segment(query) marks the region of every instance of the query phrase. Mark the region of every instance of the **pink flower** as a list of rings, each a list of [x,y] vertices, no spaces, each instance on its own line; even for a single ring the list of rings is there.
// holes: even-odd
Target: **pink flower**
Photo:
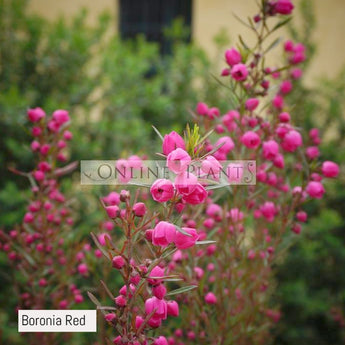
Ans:
[[[27,223],[32,223],[34,220],[34,215],[30,212],[29,212],[25,214],[24,217],[23,222],[29,224]]]
[[[171,181],[166,179],[159,179],[155,181],[151,187],[150,191],[153,199],[158,202],[165,202],[171,199],[174,195],[174,187]]]
[[[251,250],[248,251],[248,257],[247,255],[248,259],[253,260],[254,259],[256,255],[255,251],[251,249]]]
[[[280,95],[276,95],[273,100],[272,103],[272,105],[276,108],[280,110],[284,107],[284,100],[282,96]]]
[[[235,118],[237,121],[240,117],[239,113],[235,110],[232,110],[230,111],[222,117],[222,122],[224,125],[230,132],[236,129],[237,125],[235,121]]]
[[[228,180],[230,183],[240,183],[242,180],[244,171],[244,167],[243,163],[230,163],[227,168],[227,172]]]
[[[318,138],[319,136],[319,130],[316,128],[312,128],[309,132],[309,136],[311,139]]]
[[[223,211],[220,205],[212,203],[212,204],[209,205],[206,210],[206,214],[210,217],[211,217],[217,221],[221,221],[221,216],[222,218]]]
[[[231,71],[229,68],[224,68],[221,73],[221,76],[229,76]]]
[[[112,260],[112,266],[117,269],[121,269],[125,265],[125,261],[123,257],[119,255],[115,256],[114,256]]]
[[[263,154],[264,158],[268,160],[272,160],[276,157],[279,152],[279,146],[277,142],[273,140],[271,140],[263,142],[262,148],[263,150]]]
[[[177,190],[181,195],[186,195],[190,194],[195,190],[196,186],[198,183],[197,177],[193,174],[189,172],[184,172],[178,175],[177,175],[174,183]]]
[[[113,344],[118,345],[119,345],[122,340],[122,338],[120,335],[118,336],[117,337],[113,339]]]
[[[242,64],[243,63],[238,63],[231,68],[231,75],[234,80],[239,81],[243,81],[247,78],[248,74],[248,69],[247,71],[246,65]]]
[[[32,135],[32,136],[37,137],[41,135],[42,133],[42,129],[39,127],[33,127],[31,131]]]
[[[116,192],[110,192],[108,195],[103,198],[103,200],[106,204],[111,205],[119,205],[120,201],[120,195]]]
[[[116,319],[116,314],[114,313],[109,313],[105,315],[105,320],[109,322],[110,322]]]
[[[283,94],[287,94],[291,92],[292,88],[292,84],[290,80],[286,80],[282,82],[280,86],[280,92]]]
[[[311,146],[306,148],[306,156],[310,159],[312,160],[317,158],[320,154],[319,150],[317,146]]]
[[[28,117],[29,121],[33,122],[34,123],[39,121],[46,116],[44,110],[38,107],[35,108],[31,109],[30,108],[27,112]]]
[[[84,300],[83,296],[79,294],[76,294],[74,298],[76,304],[82,303]]]
[[[175,317],[179,316],[179,306],[177,302],[172,300],[167,302],[167,312],[169,316],[171,316]]]
[[[222,168],[221,164],[220,164],[216,158],[211,155],[209,156],[207,156],[202,162],[201,169],[208,177],[205,178],[215,178],[218,176],[216,176],[220,171]]]
[[[62,300],[59,304],[59,309],[66,309],[68,305],[68,302],[66,300]]]
[[[50,149],[50,145],[48,144],[43,144],[40,149],[41,154],[45,156],[46,155],[47,155]]]
[[[247,110],[252,111],[256,109],[259,103],[259,100],[256,98],[250,98],[245,102],[245,106]]]
[[[127,163],[130,169],[131,168],[136,169],[141,169],[139,168],[143,167],[143,162],[141,158],[139,156],[135,155],[130,155],[132,156],[128,157]]]
[[[136,217],[142,217],[146,214],[147,210],[146,206],[143,202],[139,202],[133,205],[133,211]]]
[[[282,147],[285,151],[290,152],[295,152],[298,147],[302,146],[303,143],[301,134],[295,130],[291,130],[285,135],[281,144]]]
[[[297,79],[301,78],[303,73],[301,69],[297,68],[296,68],[292,70],[291,73],[291,77],[296,80]]]
[[[167,340],[164,336],[160,336],[154,340],[153,345],[169,345],[168,341]]]
[[[136,329],[139,329],[142,324],[143,324],[144,320],[141,316],[137,315],[135,321],[135,325]]]
[[[273,160],[273,164],[278,168],[283,169],[285,165],[284,158],[282,154],[277,154]]]
[[[70,119],[69,114],[68,116],[68,111],[64,110],[55,110],[52,116],[53,120],[54,120],[60,125],[61,125],[69,121]]]
[[[177,148],[177,149],[168,154],[167,161],[167,165],[170,170],[177,174],[179,174],[185,171],[190,163],[191,162],[191,158],[188,153],[184,150],[180,148]]]
[[[339,165],[331,161],[326,161],[324,162],[323,162],[321,170],[322,170],[322,174],[326,177],[331,178],[337,177],[339,173]]]
[[[226,50],[225,55],[225,59],[228,65],[233,66],[241,62],[242,58],[241,55],[236,49],[232,48],[233,49]]]
[[[183,195],[183,201],[184,201],[189,204],[194,205],[200,204],[204,202],[206,199],[208,194],[204,187],[201,184],[197,183],[193,192],[187,195]]]
[[[153,296],[153,297],[146,300],[145,303],[145,311],[147,315],[152,314],[150,313],[154,312],[152,316],[154,318],[162,319],[166,319],[167,317],[167,304],[165,300],[161,300]]]
[[[153,231],[152,238],[152,242],[154,245],[158,245],[162,247],[166,247],[167,246],[171,243],[175,241],[176,229],[174,225],[170,223],[164,221],[160,221],[155,227]]]
[[[297,220],[301,222],[305,222],[307,221],[307,217],[308,217],[306,212],[302,211],[299,211],[296,215]]]
[[[59,131],[61,125],[56,121],[55,120],[51,120],[49,121],[47,126],[50,131],[56,133]]]
[[[276,216],[277,211],[275,206],[273,202],[266,201],[260,208],[261,214],[265,217],[268,222],[272,222],[274,219],[275,214]]]
[[[86,275],[88,273],[88,269],[87,265],[82,263],[83,264],[79,264],[78,267],[78,272],[82,275]]]
[[[215,144],[215,147],[219,147],[218,151],[216,152],[222,152],[220,153],[226,154],[230,152],[230,151],[234,149],[235,145],[233,141],[230,137],[226,136],[219,138]]]
[[[66,130],[65,132],[64,130],[63,136],[65,140],[71,140],[73,137],[73,135],[70,131]]]
[[[175,244],[178,249],[186,249],[194,246],[199,237],[198,233],[197,232],[194,228],[190,228],[184,227],[182,229],[191,236],[188,236],[176,230],[176,233]]]
[[[122,295],[120,295],[116,297],[115,300],[116,305],[118,305],[120,307],[125,307],[127,303],[127,302],[126,298]]]
[[[290,40],[289,40],[285,42],[284,45],[284,50],[287,52],[292,52],[294,48],[294,43]]]
[[[120,210],[118,206],[116,205],[112,206],[106,206],[105,209],[109,218],[116,218],[119,214]]]
[[[205,302],[208,304],[213,305],[217,303],[217,299],[215,295],[213,294],[215,293],[210,292],[205,295]]]
[[[259,135],[256,133],[252,131],[247,131],[241,138],[241,142],[247,147],[252,149],[256,149],[260,144],[261,141]]]
[[[159,285],[163,280],[158,278],[164,277],[165,273],[165,270],[159,266],[155,266],[151,271],[148,276],[147,281],[152,285]]]
[[[200,102],[197,104],[196,111],[199,115],[207,115],[208,111],[208,107],[207,104],[203,103],[204,102]]]
[[[298,64],[304,61],[305,61],[306,58],[305,53],[301,52],[295,52],[293,56],[292,55],[290,59],[289,59],[292,64]]]
[[[126,183],[130,181],[132,177],[132,170],[128,161],[124,159],[120,159],[116,161],[115,168],[115,175],[121,183]]]
[[[152,287],[152,291],[153,295],[159,299],[163,299],[165,296],[167,292],[167,290],[163,283]]]
[[[294,8],[294,6],[291,1],[292,0],[277,0],[273,5],[274,12],[280,14],[284,15],[288,15],[291,14]]]
[[[163,152],[166,156],[167,155],[173,151],[178,148],[185,150],[185,143],[183,139],[177,132],[173,131],[172,132],[164,136],[162,147]]]
[[[287,123],[289,122],[291,118],[289,113],[285,112],[283,112],[279,114],[279,121],[283,123]]]
[[[322,198],[324,193],[325,193],[325,190],[323,186],[320,182],[316,181],[312,181],[310,182],[309,182],[306,188],[306,191],[311,198],[321,199]]]
[[[212,120],[212,119],[216,119],[214,118],[219,117],[220,113],[218,108],[217,107],[213,107],[209,109],[207,113],[207,117]]]
[[[109,241],[110,240],[110,236],[106,233],[102,233],[98,235],[98,239],[99,243],[103,246],[106,245],[106,237]]]
[[[34,140],[33,142],[32,140],[31,147],[32,151],[38,151],[40,148],[40,143],[38,141]]]
[[[32,173],[32,174],[34,178],[38,181],[40,181],[44,180],[45,176],[44,172],[40,170],[38,170]]]

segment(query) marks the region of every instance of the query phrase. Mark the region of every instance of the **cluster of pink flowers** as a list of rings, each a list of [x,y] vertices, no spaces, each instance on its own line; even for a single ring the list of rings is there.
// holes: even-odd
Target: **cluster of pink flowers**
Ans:
[[[113,340],[113,344],[149,344],[151,340],[155,345],[168,344],[167,340],[163,335],[153,338],[149,336],[150,330],[157,329],[168,316],[175,317],[179,316],[179,306],[176,301],[168,298],[167,281],[172,278],[177,278],[171,268],[164,260],[164,254],[168,251],[172,250],[189,248],[195,245],[199,237],[195,229],[184,228],[180,229],[169,221],[160,220],[146,205],[148,195],[144,192],[136,193],[135,202],[131,203],[132,193],[128,190],[123,190],[119,193],[112,191],[102,199],[106,213],[113,222],[104,222],[102,227],[108,231],[98,235],[96,241],[98,248],[95,253],[98,257],[103,254],[112,256],[111,264],[114,269],[118,270],[124,280],[124,285],[120,287],[117,296],[112,296],[117,311],[103,313],[105,320],[116,329],[118,334]],[[158,186],[151,188],[152,197],[168,203],[172,208],[176,202],[169,202],[175,194],[173,185],[171,183],[172,191],[168,190],[164,180],[160,180]],[[111,231],[117,228],[122,228],[121,236],[126,238],[122,245],[115,246],[112,241]],[[135,236],[137,242],[135,249],[132,242]],[[137,250],[137,255],[132,255],[132,248]],[[152,230],[150,226],[151,222],[155,222],[155,226]],[[167,140],[163,145],[163,150],[166,150]],[[132,320],[129,326],[127,322],[128,317]],[[153,257],[152,252],[156,253]],[[144,301],[143,305],[140,301]]]
[[[268,320],[278,323],[282,312],[269,306],[267,297],[272,289],[272,267],[284,245],[284,238],[300,233],[308,217],[302,205],[308,200],[321,198],[325,192],[325,178],[336,178],[339,173],[339,165],[330,161],[319,162],[320,152],[318,147],[321,142],[318,129],[314,128],[306,135],[298,128],[294,126],[287,98],[302,75],[302,71],[295,66],[306,60],[305,46],[287,41],[284,46],[287,58],[283,69],[262,66],[260,52],[253,54],[252,61],[238,49],[232,48],[226,51],[225,60],[228,66],[222,73],[222,77],[229,77],[229,84],[239,104],[224,114],[219,109],[200,102],[196,108],[200,128],[213,128],[220,138],[209,137],[204,144],[205,152],[212,152],[212,157],[219,162],[228,159],[255,159],[257,164],[257,186],[232,187],[228,197],[223,197],[217,203],[217,193],[209,191],[204,201],[197,206],[184,208],[182,216],[183,223],[190,228],[198,229],[199,239],[216,240],[204,249],[193,248],[189,254],[178,250],[173,256],[169,266],[176,271],[185,282],[203,287],[183,296],[178,296],[177,301],[184,304],[181,315],[185,329],[175,330],[174,335],[168,339],[169,344],[192,344],[196,343],[219,344],[235,338],[239,341],[263,343],[268,334],[264,330],[252,336],[236,320],[242,319],[248,327],[257,328]],[[291,1],[264,2],[265,6],[262,12],[267,16],[263,21],[276,14],[290,14],[293,8]],[[169,238],[164,230],[156,243],[164,245],[173,241],[173,232]],[[170,140],[172,148],[183,150],[183,143],[180,139]],[[275,94],[269,93],[271,84],[280,83]],[[170,197],[174,197],[173,188],[170,184]],[[189,160],[186,154],[181,155],[189,165]],[[241,84],[241,94],[236,86]],[[267,112],[264,116],[262,108]],[[158,191],[165,192],[161,187]]]
[[[49,120],[42,108],[28,109],[28,119],[33,125],[31,132],[34,139],[31,144],[31,149],[37,156],[37,166],[31,173],[23,173],[16,170],[14,172],[28,177],[32,185],[32,196],[23,219],[22,223],[8,233],[1,232],[0,237],[2,250],[6,252],[11,263],[17,270],[26,272],[24,285],[16,279],[13,283],[20,295],[17,308],[32,309],[66,309],[73,305],[83,302],[84,298],[81,292],[74,283],[73,276],[78,272],[85,276],[88,271],[83,250],[79,252],[70,249],[71,244],[66,242],[66,233],[70,232],[73,224],[72,213],[65,196],[60,190],[58,181],[59,177],[70,172],[75,168],[75,163],[64,167],[57,167],[57,161],[64,162],[68,159],[65,152],[67,144],[72,138],[72,133],[67,129],[70,119],[67,110],[56,110]]]
[[[268,296],[272,289],[272,268],[284,247],[286,238],[300,233],[308,216],[302,205],[308,200],[321,198],[325,192],[324,179],[338,177],[339,165],[329,161],[318,163],[320,138],[318,130],[314,127],[307,136],[293,124],[288,98],[303,72],[295,66],[306,60],[305,46],[287,41],[284,46],[287,64],[280,68],[268,68],[262,63],[263,39],[257,46],[258,52],[248,53],[241,49],[231,48],[225,52],[225,60],[228,66],[221,74],[227,79],[237,104],[223,114],[219,108],[201,102],[196,105],[197,130],[205,133],[204,140],[199,142],[187,127],[184,137],[174,131],[164,136],[162,146],[167,168],[174,175],[173,179],[159,178],[150,186],[150,194],[156,203],[152,204],[146,191],[137,192],[133,203],[129,203],[131,192],[111,193],[103,200],[107,213],[117,227],[122,228],[126,238],[122,248],[115,248],[110,238],[98,237],[99,244],[107,247],[114,268],[120,270],[125,283],[114,298],[117,310],[105,316],[119,334],[114,340],[114,344],[167,344],[171,345],[231,343],[229,339],[235,339],[239,342],[264,344],[268,334],[268,328],[262,325],[279,322],[282,313],[269,303]],[[233,185],[214,191],[190,169],[196,163],[207,177],[210,170],[217,172],[222,169],[222,161],[231,160],[256,160],[256,185],[239,186]],[[264,25],[264,32],[257,31],[259,37],[269,31],[267,19],[276,14],[286,15],[291,13],[293,6],[289,0],[264,1],[259,17],[255,16],[257,25]],[[159,327],[169,315],[181,317],[182,328],[174,329],[169,337],[150,337],[150,330]],[[192,292],[177,294],[175,300],[167,300],[170,277],[183,280],[183,286],[196,287]],[[137,256],[132,258],[131,244],[135,237]],[[229,182],[237,182],[243,176],[229,176]],[[122,321],[129,318],[131,326]],[[271,83],[278,86],[271,91]],[[248,328],[260,330],[252,333]],[[143,303],[138,302],[139,294]],[[199,243],[205,246],[194,246]]]
[[[96,247],[94,254],[96,258],[106,257],[109,263],[108,267],[122,279],[121,286],[111,290],[102,280],[103,288],[112,302],[110,306],[103,306],[93,294],[88,294],[113,330],[112,343],[120,345],[250,344],[265,344],[268,336],[268,325],[279,321],[282,312],[270,303],[268,297],[273,288],[273,267],[291,237],[297,237],[308,218],[303,206],[309,199],[321,199],[326,191],[325,180],[338,177],[339,167],[334,161],[320,161],[320,133],[315,127],[306,134],[294,124],[288,97],[303,74],[299,66],[306,58],[306,49],[302,44],[286,41],[284,45],[285,63],[280,67],[266,67],[263,59],[266,49],[264,42],[275,29],[270,29],[268,19],[275,15],[290,15],[294,7],[290,0],[263,0],[258,14],[247,22],[256,33],[258,40],[252,51],[244,43],[225,52],[226,67],[221,74],[228,85],[234,102],[228,111],[201,102],[196,105],[196,123],[192,131],[188,125],[183,137],[174,131],[162,137],[162,154],[166,167],[173,178],[158,178],[146,189],[112,191],[100,200],[109,219],[101,222],[99,234],[91,233]],[[31,149],[39,157],[36,169],[26,175],[32,183],[32,196],[22,223],[8,233],[0,232],[0,246],[16,269],[26,272],[25,285],[14,282],[20,294],[18,308],[68,308],[83,301],[83,295],[73,282],[73,275],[89,276],[91,272],[86,260],[91,250],[91,245],[80,243],[77,247],[66,241],[73,222],[66,198],[59,188],[58,177],[73,170],[74,164],[59,168],[55,164],[67,161],[66,148],[73,135],[67,128],[70,120],[67,110],[56,110],[49,119],[41,108],[28,110],[28,119],[33,124]],[[256,160],[256,185],[237,185],[243,178],[243,163],[230,162],[226,168],[236,171],[227,177],[230,184],[221,188],[211,188],[208,183],[212,178],[215,182],[225,160]],[[119,180],[124,185],[131,180],[133,171],[142,169],[145,156],[134,155],[117,161],[116,168],[120,173]],[[180,328],[174,330],[166,337],[160,334],[169,324],[169,317],[180,317]],[[334,318],[343,322],[341,314],[335,309]],[[195,165],[200,169],[197,175],[194,170]]]

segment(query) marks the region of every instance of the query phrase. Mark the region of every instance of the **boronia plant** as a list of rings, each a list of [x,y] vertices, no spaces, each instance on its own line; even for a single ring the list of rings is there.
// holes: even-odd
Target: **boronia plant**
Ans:
[[[261,1],[257,14],[242,23],[255,35],[256,41],[252,47],[240,36],[238,46],[225,51],[225,64],[219,83],[228,90],[229,108],[224,114],[215,106],[199,102],[193,115],[195,126],[187,127],[183,137],[174,131],[162,137],[162,150],[158,157],[165,159],[168,170],[173,173],[174,179],[159,178],[150,186],[139,186],[135,191],[131,186],[118,192],[114,191],[102,199],[103,206],[109,218],[113,220],[116,231],[93,236],[97,245],[123,280],[123,286],[114,293],[104,284],[106,290],[113,303],[103,307],[95,296],[90,295],[114,331],[109,344],[147,344],[162,345],[203,344],[207,345],[236,344],[267,344],[271,325],[280,320],[279,306],[269,306],[269,295],[274,292],[274,268],[296,236],[302,231],[302,224],[308,220],[303,205],[311,199],[321,199],[325,191],[325,179],[337,177],[340,168],[333,162],[319,160],[320,132],[315,128],[306,134],[296,123],[292,123],[290,113],[294,109],[286,105],[284,99],[303,75],[299,65],[307,58],[304,44],[288,41],[284,42],[284,59],[275,66],[266,66],[266,55],[280,43],[280,39],[271,40],[272,34],[288,23],[294,7],[290,0]],[[218,172],[225,160],[256,160],[256,185],[239,185],[235,183],[219,188],[209,185],[207,180],[194,175],[189,169],[195,162],[209,171]],[[121,161],[122,166],[137,168],[143,164],[142,157],[132,156]],[[123,182],[131,183],[130,178]]]
[[[164,162],[170,177],[160,176],[150,185],[134,183],[126,175],[121,182],[126,186],[101,198],[101,204],[109,220],[102,222],[102,233],[92,233],[97,258],[104,255],[122,282],[119,288],[113,287],[114,282],[102,281],[102,286],[111,304],[90,291],[89,296],[102,314],[111,334],[105,341],[109,344],[126,345],[181,345],[185,344],[224,345],[268,344],[270,327],[280,319],[279,306],[269,305],[269,297],[274,291],[274,268],[299,233],[308,217],[303,205],[310,200],[323,198],[327,178],[337,178],[340,169],[336,163],[320,159],[320,133],[315,127],[308,134],[291,121],[292,108],[284,100],[302,76],[301,64],[307,55],[303,44],[290,41],[284,43],[284,57],[276,66],[266,66],[266,55],[281,42],[271,36],[287,24],[294,7],[290,0],[261,0],[256,14],[242,23],[257,37],[252,47],[240,36],[238,45],[225,52],[225,66],[218,81],[228,91],[229,107],[225,113],[215,106],[200,102],[192,113],[194,124],[187,127],[184,133],[171,132],[163,136],[156,130],[163,142],[158,157]],[[12,171],[27,177],[32,185],[32,196],[22,223],[8,232],[0,232],[0,245],[14,269],[13,291],[18,295],[18,309],[65,309],[82,302],[84,298],[76,283],[77,277],[91,275],[85,257],[91,246],[83,243],[73,243],[71,211],[67,200],[59,188],[58,178],[72,171],[76,164],[59,167],[59,162],[66,163],[65,149],[73,134],[67,130],[70,120],[67,110],[56,110],[49,119],[41,108],[28,110],[28,119],[33,124],[31,149],[37,156],[37,167],[30,173]],[[59,344],[59,339],[68,340],[69,335],[60,336],[55,333],[34,333],[26,335],[29,344]],[[256,184],[241,184],[244,160],[256,161]],[[145,165],[144,157],[134,155],[119,161],[122,168],[139,169]],[[217,175],[225,165],[237,172],[226,176],[226,184]],[[193,166],[199,166],[201,174],[194,173]]]
[[[56,110],[49,119],[41,108],[28,109],[28,121],[32,124],[31,133],[33,140],[31,144],[31,149],[35,156],[36,167],[33,171],[26,173],[11,169],[15,173],[27,177],[31,184],[31,196],[22,223],[16,226],[9,232],[0,231],[0,246],[7,255],[8,259],[14,270],[13,281],[13,292],[17,295],[18,301],[17,309],[68,309],[72,306],[80,304],[84,299],[80,289],[76,286],[77,276],[83,277],[88,275],[88,267],[85,261],[85,251],[88,247],[83,248],[83,243],[73,243],[73,217],[69,202],[61,191],[58,179],[74,170],[78,164],[72,163],[65,166],[67,159],[66,150],[68,143],[72,138],[72,134],[68,129],[70,118],[68,112],[64,110]],[[66,340],[70,338],[69,334],[60,335],[56,333],[25,333],[24,336],[28,344],[32,345],[42,341],[46,344],[56,344],[59,338]]]

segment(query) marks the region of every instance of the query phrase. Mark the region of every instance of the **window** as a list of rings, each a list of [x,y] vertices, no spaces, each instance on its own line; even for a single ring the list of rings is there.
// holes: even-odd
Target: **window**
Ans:
[[[119,18],[120,34],[123,39],[135,38],[139,33],[143,33],[148,41],[160,43],[161,54],[166,54],[171,52],[171,42],[164,37],[163,31],[164,27],[170,26],[175,18],[180,17],[184,18],[184,24],[191,27],[192,5],[192,0],[119,0],[120,14]],[[188,37],[188,41],[190,41],[190,37]]]

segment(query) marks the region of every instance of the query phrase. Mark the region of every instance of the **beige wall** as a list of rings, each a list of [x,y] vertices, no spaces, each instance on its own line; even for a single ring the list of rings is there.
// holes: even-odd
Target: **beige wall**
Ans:
[[[344,28],[345,16],[345,0],[309,0],[314,2],[316,11],[317,21],[317,29],[315,33],[315,37],[318,43],[318,51],[307,76],[308,83],[310,83],[316,78],[323,76],[334,77],[345,63],[345,42],[344,38],[345,32]],[[249,13],[254,14],[256,7],[254,0],[194,0],[193,17],[193,36],[195,41],[203,47],[214,57],[215,52],[215,48],[212,42],[214,35],[218,33],[221,28],[225,28],[233,42],[236,42],[236,37],[239,33],[248,38],[249,32],[233,17],[232,13],[236,13],[239,17],[246,17]],[[94,22],[100,12],[106,9],[110,11],[115,17],[117,14],[117,0],[31,0],[31,12],[39,13],[52,20],[62,14],[67,16],[75,13],[82,7],[88,8],[90,12],[90,23]],[[299,0],[293,2],[297,4]]]

